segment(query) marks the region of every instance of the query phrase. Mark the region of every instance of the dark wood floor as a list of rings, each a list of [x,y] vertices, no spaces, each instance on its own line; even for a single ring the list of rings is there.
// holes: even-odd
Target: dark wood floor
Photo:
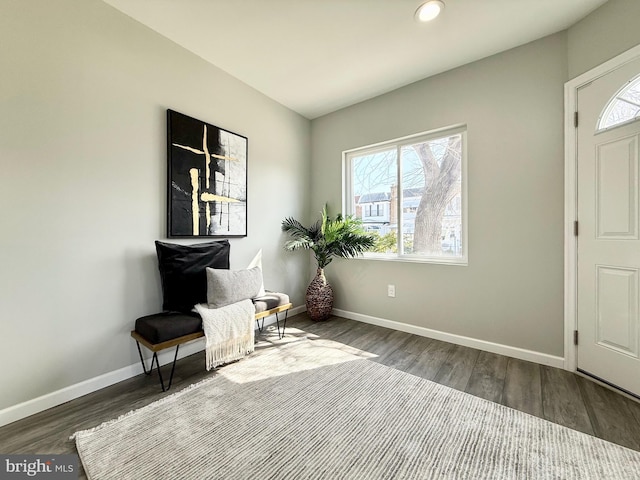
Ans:
[[[401,370],[607,440],[640,451],[640,404],[575,374],[558,369],[350,320],[334,317],[325,322],[313,323],[304,313],[288,320],[286,341],[295,341],[297,337],[331,340],[372,354],[370,360]],[[149,377],[141,375],[0,428],[0,454],[53,453],[75,453],[75,445],[69,438],[75,431],[89,428],[150,403],[166,395],[160,391],[156,375]],[[171,393],[212,374],[204,371],[204,353],[200,352],[178,362]],[[257,352],[271,348],[280,341],[272,331],[258,337]]]

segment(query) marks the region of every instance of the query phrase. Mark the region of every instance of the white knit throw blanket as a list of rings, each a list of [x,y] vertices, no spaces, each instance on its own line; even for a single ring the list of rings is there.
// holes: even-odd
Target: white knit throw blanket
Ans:
[[[206,369],[209,370],[225,363],[237,360],[254,351],[254,328],[253,324],[255,312],[255,308],[251,300],[243,300],[243,301],[215,309],[210,308],[205,304],[199,304],[195,306],[196,311],[202,318],[203,328],[206,338]]]

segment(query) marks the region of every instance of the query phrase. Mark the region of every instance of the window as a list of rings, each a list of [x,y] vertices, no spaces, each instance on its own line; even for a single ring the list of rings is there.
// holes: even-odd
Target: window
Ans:
[[[598,131],[609,129],[620,125],[625,124],[640,118],[640,75],[626,83],[612,98],[611,98],[600,117],[598,124]]]
[[[364,257],[371,258],[462,264],[467,264],[466,201],[466,127],[459,126],[425,133],[344,152],[345,213],[362,219],[365,229],[377,236],[376,245]],[[373,202],[379,207],[366,210]]]

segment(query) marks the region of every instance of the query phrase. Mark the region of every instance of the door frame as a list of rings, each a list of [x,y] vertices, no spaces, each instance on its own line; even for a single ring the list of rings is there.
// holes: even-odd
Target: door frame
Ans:
[[[565,131],[565,211],[564,236],[564,369],[574,372],[577,370],[577,348],[574,344],[574,332],[577,328],[577,237],[574,233],[574,222],[577,218],[577,129],[574,125],[574,115],[577,110],[578,89],[587,85],[627,63],[640,58],[640,44],[565,83],[564,100],[565,119],[564,123]]]

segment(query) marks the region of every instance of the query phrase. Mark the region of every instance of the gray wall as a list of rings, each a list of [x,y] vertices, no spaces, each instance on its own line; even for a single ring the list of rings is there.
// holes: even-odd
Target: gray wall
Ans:
[[[593,12],[568,30],[568,62],[569,78],[573,78],[595,67],[640,43],[640,29],[638,25],[640,18],[640,0],[610,0],[601,7]]]
[[[129,336],[135,317],[160,310],[161,298],[153,240],[165,237],[166,183],[166,108],[171,108],[243,135],[249,138],[249,237],[231,240],[231,268],[243,268],[262,247],[266,287],[288,291],[298,306],[302,301],[308,273],[308,257],[284,253],[280,222],[286,216],[303,217],[308,210],[310,122],[259,93],[98,0],[3,0],[0,17],[0,160],[1,171],[0,210],[2,234],[0,238],[0,365],[0,409],[138,362],[135,344]]]
[[[306,254],[284,254],[279,226],[283,216],[302,218],[316,215],[326,200],[336,212],[341,206],[341,151],[451,124],[467,123],[469,135],[469,267],[355,260],[333,262],[326,272],[336,289],[336,308],[556,355],[562,355],[562,240],[563,190],[562,88],[565,81],[640,43],[640,1],[611,0],[567,31],[420,82],[310,122],[283,107],[98,0],[2,0],[0,22],[0,164],[2,171],[0,194],[0,337],[3,341],[0,410],[137,362],[137,354],[128,333],[135,317],[159,310],[161,299],[152,241],[165,235],[165,109],[172,108],[249,137],[249,237],[232,240],[232,268],[242,268],[259,248],[263,248],[266,286],[289,291],[299,305],[310,273]],[[385,297],[388,282],[398,286],[395,300]]]
[[[560,33],[419,82],[390,93],[312,121],[312,208],[318,209],[326,200],[335,212],[341,209],[341,151],[462,122],[468,126],[468,190],[469,262],[468,267],[365,260],[334,261],[325,271],[336,292],[336,307],[344,310],[559,356],[563,353],[563,86],[567,77],[566,34]],[[396,284],[396,298],[386,297],[386,284]]]

